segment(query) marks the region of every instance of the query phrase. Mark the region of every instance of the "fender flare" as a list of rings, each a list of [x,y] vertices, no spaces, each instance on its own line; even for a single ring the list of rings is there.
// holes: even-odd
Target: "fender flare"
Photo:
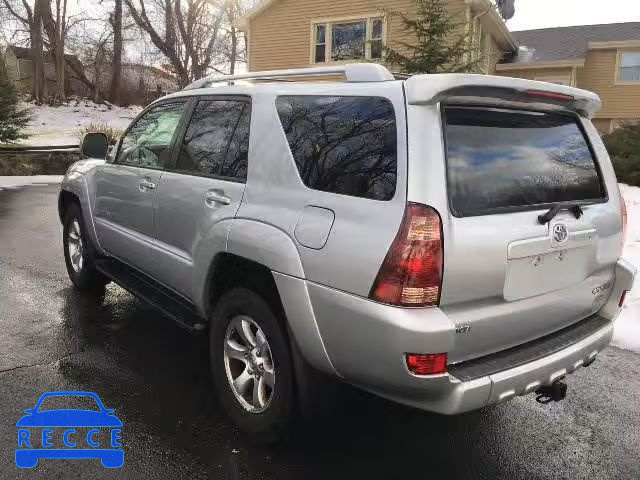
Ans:
[[[227,252],[256,262],[265,266],[274,272],[280,273],[299,278],[305,278],[303,267],[297,247],[289,235],[277,227],[261,222],[237,218],[233,222],[227,241]]]
[[[293,337],[305,360],[318,370],[336,375],[336,372],[329,358],[319,331],[308,292],[302,262],[297,247],[289,235],[277,227],[259,221],[237,218],[232,221],[227,238],[226,252],[262,265],[271,270],[286,316],[286,320]],[[202,298],[207,298],[204,290]]]
[[[79,200],[84,222],[87,227],[87,231],[93,246],[101,253],[104,253],[97,236],[93,215],[93,211],[89,196],[89,191],[87,182],[85,177],[82,173],[75,171],[70,171],[64,178],[61,184],[60,190],[60,195],[64,192],[68,192],[74,195]],[[62,218],[61,211],[59,211],[62,223],[65,219]],[[60,199],[59,201],[59,209],[60,207]]]

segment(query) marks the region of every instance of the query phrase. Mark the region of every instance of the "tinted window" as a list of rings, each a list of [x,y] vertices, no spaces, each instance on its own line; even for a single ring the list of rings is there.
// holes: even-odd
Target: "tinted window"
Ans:
[[[249,137],[250,106],[248,102],[229,100],[199,101],[189,123],[179,154],[176,169],[181,170],[216,176],[229,177],[242,180],[246,180]]]
[[[277,110],[302,181],[310,188],[329,192],[381,200],[389,200],[394,196],[396,181],[396,127],[393,107],[387,99],[372,97],[286,96],[277,98]]]
[[[185,101],[175,103],[165,103],[152,108],[140,117],[128,131],[123,138],[116,163],[141,167],[156,168],[162,168],[169,155],[169,147],[185,106]]]
[[[445,107],[449,195],[454,212],[462,216],[477,215],[503,208],[521,207],[567,201],[598,200],[605,196],[593,156],[582,131],[575,118],[567,115],[482,108]]]

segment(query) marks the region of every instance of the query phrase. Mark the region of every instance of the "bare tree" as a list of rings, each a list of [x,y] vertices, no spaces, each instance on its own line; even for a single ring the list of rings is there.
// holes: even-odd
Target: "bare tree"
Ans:
[[[225,16],[224,10],[210,0],[124,0],[128,10],[135,22],[149,37],[152,43],[168,61],[172,71],[176,75],[179,85],[183,87],[192,81],[203,77],[207,74],[218,53],[220,38],[220,28]]]
[[[62,102],[66,100],[65,80],[66,61],[65,63],[65,41],[70,25],[67,18],[67,0],[55,0],[55,18],[51,10],[52,4],[51,0],[38,0],[42,7],[42,16],[43,26],[48,38],[49,50],[53,58],[56,80],[56,87],[55,98],[58,102]]]
[[[115,0],[113,13],[109,16],[109,22],[112,28],[113,34],[113,54],[112,63],[111,80],[109,100],[113,103],[118,103],[119,99],[121,79],[122,75],[122,53],[123,49],[122,26],[122,21],[123,5],[122,0]]]

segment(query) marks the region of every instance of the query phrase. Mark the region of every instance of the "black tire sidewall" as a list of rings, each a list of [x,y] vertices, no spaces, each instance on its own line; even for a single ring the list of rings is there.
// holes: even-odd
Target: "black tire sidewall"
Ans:
[[[268,304],[256,293],[245,288],[236,288],[224,294],[217,303],[211,318],[210,335],[210,359],[214,384],[222,405],[232,421],[255,440],[268,443],[280,440],[287,434],[289,426],[295,414],[294,384],[290,350],[286,334]],[[227,380],[224,362],[224,345],[226,329],[230,321],[237,315],[247,315],[263,330],[270,347],[276,375],[274,394],[267,409],[260,413],[252,413],[245,410],[236,398]]]

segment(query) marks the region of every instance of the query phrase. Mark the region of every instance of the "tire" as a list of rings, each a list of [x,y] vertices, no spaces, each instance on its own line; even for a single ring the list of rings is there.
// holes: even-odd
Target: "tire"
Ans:
[[[63,248],[66,268],[70,279],[76,288],[82,291],[103,293],[105,286],[109,280],[94,268],[94,259],[95,251],[86,232],[85,226],[80,207],[76,203],[69,206],[65,215],[63,226]],[[79,257],[74,254],[75,253],[79,254]]]
[[[254,291],[243,288],[234,288],[221,296],[212,315],[210,331],[210,358],[214,385],[223,408],[234,423],[253,439],[262,443],[271,443],[282,440],[289,432],[289,427],[296,414],[294,375],[288,338],[278,319],[266,301]],[[248,324],[249,333],[242,333]],[[255,352],[260,350],[261,354],[257,356]]]

